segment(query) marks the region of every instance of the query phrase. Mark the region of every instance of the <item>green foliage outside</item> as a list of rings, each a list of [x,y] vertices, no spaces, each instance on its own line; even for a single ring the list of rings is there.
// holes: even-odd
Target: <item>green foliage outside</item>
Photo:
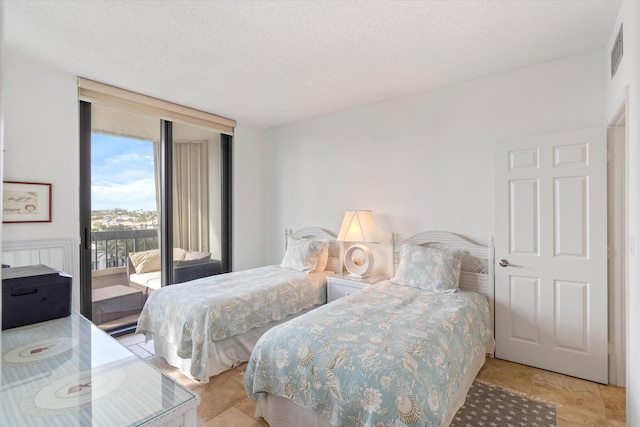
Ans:
[[[157,215],[155,211],[150,211],[118,209],[92,210],[92,246],[94,247],[92,269],[99,269],[125,266],[127,253],[159,248],[157,230]],[[115,235],[111,232],[122,231]]]

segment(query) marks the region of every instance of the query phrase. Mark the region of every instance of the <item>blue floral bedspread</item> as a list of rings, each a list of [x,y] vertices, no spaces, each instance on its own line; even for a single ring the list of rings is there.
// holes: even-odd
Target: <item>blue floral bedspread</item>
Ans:
[[[326,302],[326,272],[306,274],[276,266],[268,266],[248,270],[207,277],[162,288],[150,294],[139,318],[136,332],[145,334],[148,340],[154,335],[162,336],[177,347],[179,357],[191,360],[191,375],[197,379],[203,379],[207,368],[209,344],[282,319],[287,316]]]
[[[338,300],[269,330],[256,344],[245,374],[245,390],[254,402],[268,393],[285,397],[319,414],[336,426],[441,426],[446,416],[449,403],[459,386],[472,360],[485,349],[490,338],[491,320],[487,300],[480,293],[458,292],[452,294],[434,293],[410,287],[391,284],[387,281],[367,288],[358,293]]]

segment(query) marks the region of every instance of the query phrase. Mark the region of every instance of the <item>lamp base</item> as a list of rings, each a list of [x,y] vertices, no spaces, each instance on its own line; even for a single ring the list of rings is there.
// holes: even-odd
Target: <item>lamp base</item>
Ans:
[[[373,268],[373,255],[369,248],[360,244],[357,244],[350,247],[345,251],[344,258],[344,263],[346,270],[350,273],[349,276],[356,278],[363,278],[368,276]]]

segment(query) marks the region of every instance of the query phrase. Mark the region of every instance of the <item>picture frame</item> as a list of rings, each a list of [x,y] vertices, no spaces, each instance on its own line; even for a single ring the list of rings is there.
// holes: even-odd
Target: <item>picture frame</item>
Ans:
[[[52,184],[48,183],[20,182],[12,181],[3,181],[2,212],[2,223],[9,223],[52,222]]]

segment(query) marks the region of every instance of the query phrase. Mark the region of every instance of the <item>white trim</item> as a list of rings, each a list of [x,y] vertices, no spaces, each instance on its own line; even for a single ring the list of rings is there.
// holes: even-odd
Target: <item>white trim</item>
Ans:
[[[628,263],[629,255],[626,242],[628,229],[628,215],[626,207],[628,184],[628,149],[629,145],[628,128],[625,124],[628,101],[629,87],[627,84],[622,91],[615,104],[616,108],[609,121],[607,131],[608,147],[613,153],[612,159],[608,164],[613,166],[614,180],[623,182],[623,190],[616,185],[608,183],[611,203],[615,205],[609,207],[610,212],[608,216],[609,230],[614,235],[608,237],[608,243],[613,249],[613,258],[609,260],[609,311],[608,316],[609,344],[613,354],[609,354],[609,383],[622,387],[626,387],[626,375],[627,319],[628,315],[626,305],[627,286],[629,282]],[[616,152],[616,142],[622,138],[622,144]],[[620,127],[624,128],[624,132],[620,132]]]

